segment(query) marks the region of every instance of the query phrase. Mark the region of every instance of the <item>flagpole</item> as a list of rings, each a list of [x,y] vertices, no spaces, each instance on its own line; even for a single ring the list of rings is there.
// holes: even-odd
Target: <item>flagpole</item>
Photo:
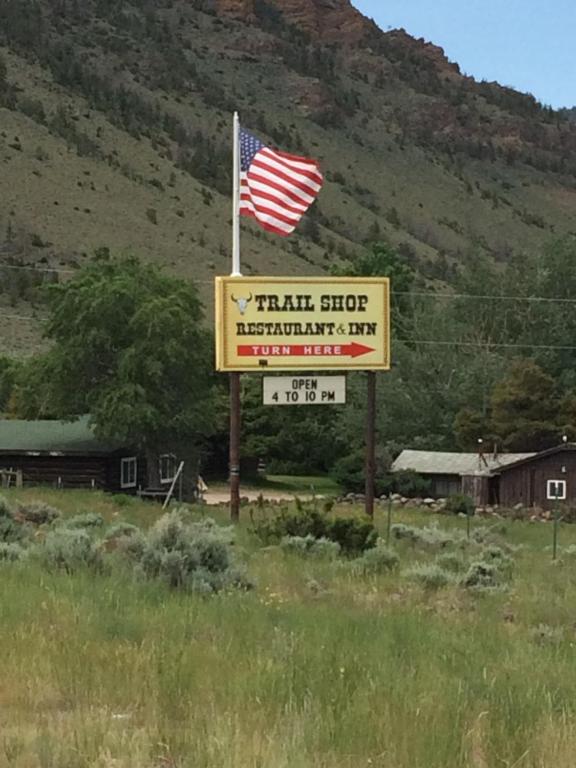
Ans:
[[[240,374],[233,372],[230,376],[230,431],[229,435],[230,509],[232,522],[238,522],[240,514],[240,440],[241,416]],[[238,113],[235,111],[233,121],[233,185],[232,240],[232,267],[231,276],[236,277],[241,276],[240,254],[240,127]]]
[[[232,263],[232,269],[231,276],[241,276],[240,251],[240,134],[239,115],[235,111],[233,122],[233,214],[232,218],[233,234]]]

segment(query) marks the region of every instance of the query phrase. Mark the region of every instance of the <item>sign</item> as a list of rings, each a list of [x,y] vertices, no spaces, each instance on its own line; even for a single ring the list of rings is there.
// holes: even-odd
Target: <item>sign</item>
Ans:
[[[326,376],[322,377],[297,376],[293,377],[263,377],[263,399],[264,405],[325,405],[344,404],[346,400],[346,376]]]
[[[329,369],[352,370],[390,370],[389,283],[388,278],[335,278],[327,276],[316,278],[216,277],[216,366],[219,371],[293,370],[297,371]]]
[[[566,500],[566,480],[547,480],[547,500]]]

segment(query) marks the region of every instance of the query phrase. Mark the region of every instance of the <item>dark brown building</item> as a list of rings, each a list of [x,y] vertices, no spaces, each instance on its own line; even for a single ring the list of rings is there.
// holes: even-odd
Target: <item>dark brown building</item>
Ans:
[[[65,488],[93,488],[115,493],[135,494],[149,490],[150,467],[144,456],[132,447],[117,442],[100,440],[95,436],[87,416],[72,422],[65,422],[46,420],[34,421],[12,420],[0,420],[0,470],[16,473],[20,476],[24,485],[43,485]],[[180,462],[176,453],[160,452],[154,460],[158,463],[155,473],[154,490],[160,498],[163,490],[167,492],[175,477]],[[186,465],[182,483],[186,498],[190,497],[190,488],[196,487],[197,465]]]
[[[430,495],[435,498],[461,493],[471,496],[478,506],[497,504],[504,507],[512,507],[518,504],[528,507],[549,507],[557,500],[576,507],[576,443],[565,443],[559,446],[539,453],[483,455],[408,450],[401,453],[392,466],[392,472],[411,470],[430,480]]]
[[[501,506],[508,507],[521,503],[526,507],[547,507],[556,499],[570,505],[576,505],[576,443],[566,443],[559,446],[539,453],[501,468],[498,474],[492,477],[494,494]]]

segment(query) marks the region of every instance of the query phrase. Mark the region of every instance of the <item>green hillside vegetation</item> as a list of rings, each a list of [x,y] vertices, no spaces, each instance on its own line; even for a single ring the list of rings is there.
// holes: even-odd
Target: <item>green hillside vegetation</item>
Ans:
[[[74,270],[94,249],[131,250],[199,283],[210,307],[212,276],[229,271],[231,112],[238,108],[245,124],[271,143],[319,158],[327,176],[326,188],[296,237],[285,240],[265,235],[249,223],[243,227],[244,268],[247,274],[316,274],[358,253],[365,240],[387,239],[427,281],[452,282],[458,269],[478,252],[499,264],[572,230],[576,180],[573,160],[576,126],[563,115],[541,106],[532,97],[462,76],[437,50],[400,32],[382,33],[371,27],[362,41],[331,46],[293,26],[275,3],[257,2],[255,21],[234,20],[214,12],[214,3],[138,0],[124,2],[13,0],[0,8],[0,187],[4,204],[0,213],[0,257],[4,262]],[[7,346],[24,352],[36,341],[16,323],[7,325]]]

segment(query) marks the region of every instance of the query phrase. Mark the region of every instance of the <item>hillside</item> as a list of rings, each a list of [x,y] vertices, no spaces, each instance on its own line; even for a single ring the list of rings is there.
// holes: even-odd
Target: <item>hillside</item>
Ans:
[[[515,252],[537,249],[550,238],[571,231],[576,210],[576,125],[563,114],[542,107],[530,96],[463,76],[440,49],[397,30],[385,34],[344,0],[4,0],[0,5],[0,240],[1,263],[61,269],[60,280],[97,248],[130,250],[199,281],[209,307],[213,275],[229,272],[230,113],[238,108],[245,124],[274,145],[320,158],[327,177],[326,189],[297,237],[284,240],[261,233],[251,223],[244,226],[243,262],[246,273],[318,274],[335,260],[356,254],[364,241],[385,236],[426,279],[450,282],[459,266],[479,249],[501,262]],[[31,316],[36,283],[55,277],[53,273],[2,269],[1,311],[14,317],[2,319],[4,351],[30,351],[39,343],[32,323],[18,318]]]

